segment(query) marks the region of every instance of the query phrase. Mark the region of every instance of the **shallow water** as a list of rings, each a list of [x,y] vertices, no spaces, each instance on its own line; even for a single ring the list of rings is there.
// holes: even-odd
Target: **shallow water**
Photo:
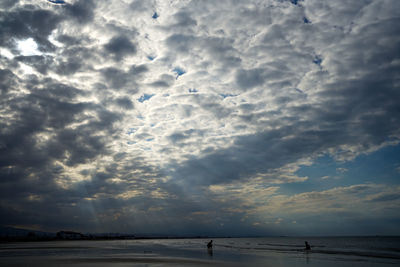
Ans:
[[[219,238],[213,239],[214,246],[212,250],[207,250],[206,245],[209,239],[161,239],[139,240],[86,241],[63,241],[0,243],[0,266],[135,266],[196,266],[200,265],[231,266],[322,266],[391,266],[400,265],[400,237],[304,237],[300,238],[288,237],[275,237],[273,238]],[[304,251],[304,243],[307,239],[312,248],[310,252]]]

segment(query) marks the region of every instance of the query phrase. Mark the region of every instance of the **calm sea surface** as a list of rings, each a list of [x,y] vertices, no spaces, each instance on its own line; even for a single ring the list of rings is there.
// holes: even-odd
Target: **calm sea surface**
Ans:
[[[162,239],[140,240],[88,241],[60,241],[0,243],[0,266],[139,266],[196,266],[200,265],[231,266],[377,266],[400,266],[400,237],[280,237],[273,238],[219,238],[213,239],[214,246],[212,250],[207,250],[206,245],[209,239]],[[304,251],[304,241],[308,241],[311,246],[311,252]]]

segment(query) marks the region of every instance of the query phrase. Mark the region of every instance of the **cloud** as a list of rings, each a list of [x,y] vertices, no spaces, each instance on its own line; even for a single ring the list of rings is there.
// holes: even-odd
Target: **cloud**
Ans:
[[[17,4],[20,1],[16,0],[14,1],[12,0],[4,0],[6,1],[2,1],[2,3],[0,5],[1,8],[5,9],[10,8]]]
[[[53,62],[53,58],[52,57],[36,55],[37,56],[19,56],[15,58],[17,61],[22,62],[25,64],[33,66],[36,70],[42,74],[46,74],[51,66]]]
[[[0,80],[1,78],[0,87],[2,95],[5,94],[14,88],[17,84],[17,79],[18,79],[14,74],[13,72],[7,69],[1,69],[0,72]]]
[[[65,13],[69,16],[74,20],[80,24],[88,23],[94,19],[94,17],[95,3],[91,0],[79,0],[74,2],[74,4],[67,4],[63,5],[63,7],[66,11]]]
[[[136,48],[134,44],[125,36],[116,36],[111,39],[105,46],[106,51],[110,53],[114,56],[117,61],[121,60],[125,55],[130,54],[135,54],[136,52]]]
[[[204,233],[266,233],[279,232],[307,233],[307,222],[324,234],[335,225],[337,216],[343,216],[346,230],[366,219],[374,221],[362,231],[381,228],[394,229],[389,221],[398,218],[396,194],[380,172],[368,183],[360,184],[362,177],[352,177],[346,168],[336,168],[337,173],[346,173],[346,181],[328,178],[335,174],[321,171],[313,175],[304,175],[303,169],[322,157],[345,163],[356,158],[360,160],[387,146],[399,144],[398,72],[399,52],[398,3],[393,1],[230,1],[160,2],[152,1],[112,1],[108,3],[89,1],[34,1],[26,6],[24,1],[3,1],[0,5],[0,160],[1,224],[17,225],[38,225],[44,229],[71,228],[104,231],[131,231],[158,232],[159,228],[169,232]],[[27,41],[38,46],[34,54],[25,54],[17,44]],[[371,218],[368,210],[375,211],[376,219]],[[338,226],[334,231],[341,234]]]
[[[132,109],[134,106],[132,102],[129,98],[125,98],[124,97],[116,99],[116,104],[119,106],[123,107],[125,109]]]
[[[311,234],[320,234],[324,224],[329,223],[334,228],[336,233],[348,234],[352,232],[359,232],[368,231],[379,223],[375,218],[389,222],[392,218],[397,216],[395,210],[396,204],[390,205],[386,205],[375,198],[375,193],[383,191],[393,191],[386,186],[374,184],[359,184],[350,186],[333,188],[328,190],[302,193],[289,196],[276,193],[264,197],[268,199],[262,202],[258,207],[258,211],[246,210],[249,219],[267,222],[272,225],[275,218],[281,218],[281,224],[286,226],[287,231],[293,227],[306,233]],[[257,199],[262,196],[262,192],[258,190],[252,193],[252,198]],[[397,201],[395,197],[389,197],[390,193],[382,193],[388,196],[387,200],[393,200]],[[295,226],[289,226],[293,220],[297,221]],[[309,229],[310,223],[314,225],[314,229]],[[359,229],[354,228],[357,221]],[[392,228],[394,225],[389,223],[388,227]],[[240,197],[235,201],[240,201]]]
[[[400,195],[398,194],[389,194],[385,193],[387,194],[383,194],[379,196],[375,197],[372,199],[370,200],[376,202],[387,201],[391,201],[400,199]]]
[[[46,39],[62,20],[56,13],[46,10],[35,9],[30,6],[23,6],[8,12],[4,11],[1,11],[0,16],[2,17],[1,26],[2,30],[0,32],[0,45],[10,48],[14,48],[15,46],[14,38],[21,39],[33,38],[38,44],[38,49],[41,51],[50,51],[54,50],[54,46]]]
[[[263,70],[261,69],[253,69],[249,70],[239,70],[236,74],[236,81],[240,88],[245,89],[252,88],[256,86],[261,85],[264,83],[263,72],[262,74]]]

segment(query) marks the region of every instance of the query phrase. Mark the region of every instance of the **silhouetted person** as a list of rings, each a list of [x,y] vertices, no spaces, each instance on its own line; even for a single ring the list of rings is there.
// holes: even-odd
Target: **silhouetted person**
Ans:
[[[208,249],[212,249],[213,244],[211,243],[214,241],[210,240],[212,241],[208,242],[207,247]]]
[[[311,247],[307,241],[305,241],[305,250],[311,250]]]

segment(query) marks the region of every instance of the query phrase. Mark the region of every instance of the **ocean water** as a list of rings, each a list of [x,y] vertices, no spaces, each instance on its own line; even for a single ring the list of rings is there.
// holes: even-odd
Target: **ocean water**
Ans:
[[[206,245],[210,239],[149,239],[143,240],[73,241],[21,242],[0,244],[0,266],[156,266],[202,266],[206,265],[223,266],[328,266],[400,266],[400,237],[272,237],[268,238],[213,238],[213,250],[207,250]],[[304,251],[304,241],[308,241],[311,246],[311,251]]]

